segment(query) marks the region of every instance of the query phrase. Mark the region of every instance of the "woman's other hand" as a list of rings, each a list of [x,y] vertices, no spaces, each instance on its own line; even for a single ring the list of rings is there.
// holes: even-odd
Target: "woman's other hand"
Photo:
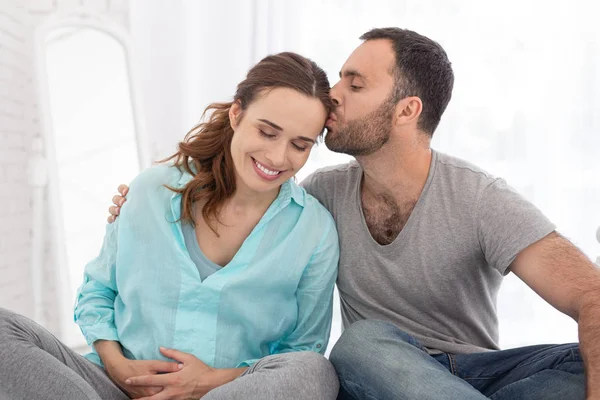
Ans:
[[[147,388],[163,387],[163,390],[154,395],[139,400],[184,400],[192,398],[197,399],[202,397],[211,390],[233,380],[244,372],[246,368],[217,369],[208,366],[192,354],[186,353],[171,349],[160,348],[161,353],[166,357],[176,360],[180,363],[180,370],[176,372],[159,375],[133,375],[125,381],[128,385]]]

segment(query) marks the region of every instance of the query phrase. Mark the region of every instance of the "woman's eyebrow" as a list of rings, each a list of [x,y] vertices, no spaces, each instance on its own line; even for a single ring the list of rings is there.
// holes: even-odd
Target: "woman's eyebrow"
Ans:
[[[257,119],[260,121],[269,125],[275,129],[280,130],[278,131],[283,131],[283,128],[282,128],[276,124],[268,120],[264,119]]]

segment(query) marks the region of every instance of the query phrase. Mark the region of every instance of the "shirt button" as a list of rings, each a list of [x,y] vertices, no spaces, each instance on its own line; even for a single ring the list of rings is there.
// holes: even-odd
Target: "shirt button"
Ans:
[[[320,348],[319,349],[323,346],[321,344],[317,344],[316,347],[316,348]]]

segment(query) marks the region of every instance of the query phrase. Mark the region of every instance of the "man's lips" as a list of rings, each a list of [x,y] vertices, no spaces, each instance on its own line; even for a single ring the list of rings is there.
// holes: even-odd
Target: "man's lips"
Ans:
[[[335,114],[334,113],[330,113],[328,118],[325,124],[326,127],[332,123],[337,121],[337,118]]]

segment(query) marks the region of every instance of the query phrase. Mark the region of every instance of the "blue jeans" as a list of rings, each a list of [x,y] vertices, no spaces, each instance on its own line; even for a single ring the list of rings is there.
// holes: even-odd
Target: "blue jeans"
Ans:
[[[332,350],[330,358],[339,376],[340,388],[338,400],[367,400],[438,399],[465,400],[490,398],[496,400],[544,399],[576,400],[585,398],[585,383],[583,362],[577,344],[553,345],[541,345],[498,351],[462,355],[444,353],[430,356],[417,340],[386,321],[362,320],[352,324],[343,334]]]

